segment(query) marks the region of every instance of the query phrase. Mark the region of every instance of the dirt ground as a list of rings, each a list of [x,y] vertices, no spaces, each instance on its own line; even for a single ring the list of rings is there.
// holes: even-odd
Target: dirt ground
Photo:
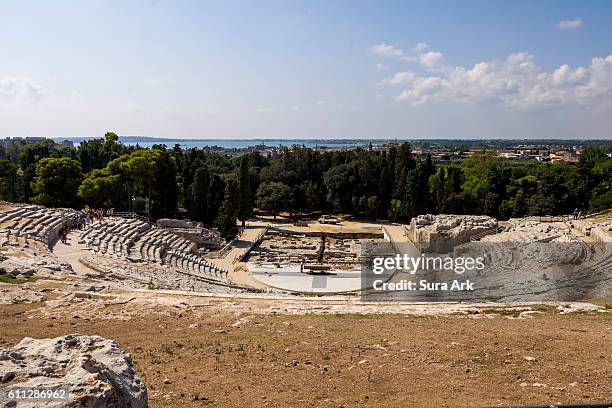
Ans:
[[[24,337],[49,338],[71,333],[95,334],[114,339],[131,353],[135,366],[148,386],[150,407],[375,407],[506,406],[518,404],[543,404],[612,401],[612,313],[587,312],[562,315],[552,309],[520,320],[511,315],[432,316],[335,314],[327,315],[235,315],[210,308],[203,311],[167,309],[162,313],[144,313],[139,317],[126,320],[74,315],[57,316],[37,313],[43,302],[29,304],[0,305],[0,347],[12,346]],[[123,305],[111,305],[108,312],[119,312]]]

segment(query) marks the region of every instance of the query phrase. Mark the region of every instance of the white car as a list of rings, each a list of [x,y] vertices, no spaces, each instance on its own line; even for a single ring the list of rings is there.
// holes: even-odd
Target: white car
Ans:
[[[318,219],[319,223],[326,224],[337,224],[341,221],[340,220],[336,218],[329,215],[323,215]]]

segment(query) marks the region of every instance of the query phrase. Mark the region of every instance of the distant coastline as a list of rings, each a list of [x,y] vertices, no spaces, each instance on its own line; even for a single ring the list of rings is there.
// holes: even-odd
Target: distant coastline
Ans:
[[[577,139],[449,139],[320,139],[291,139],[269,138],[234,139],[199,139],[171,138],[144,136],[119,136],[119,140],[126,145],[138,145],[142,147],[150,147],[156,144],[164,144],[168,147],[172,147],[177,144],[182,148],[196,148],[245,149],[257,147],[290,147],[295,145],[313,148],[342,148],[367,147],[371,144],[377,146],[393,143],[409,143],[413,145],[434,146],[440,146],[491,147],[515,146],[519,144],[541,146],[549,145],[558,146],[599,146],[610,145],[611,141],[604,139],[581,140]],[[71,140],[76,146],[83,141],[99,138],[95,136],[85,136],[81,137],[51,137],[54,141]]]
[[[378,145],[397,142],[395,140],[345,139],[331,139],[327,140],[317,139],[191,139],[169,138],[161,138],[146,136],[119,136],[119,141],[126,145],[138,145],[142,147],[150,147],[156,144],[164,144],[168,147],[172,147],[178,144],[182,148],[211,148],[234,149],[241,149],[266,146],[267,147],[290,147],[296,145],[308,147],[319,147],[323,148],[328,147],[334,148],[351,147],[367,147],[369,144]],[[98,137],[53,137],[52,139],[57,141],[62,140],[70,140],[76,145],[86,140],[96,139]]]

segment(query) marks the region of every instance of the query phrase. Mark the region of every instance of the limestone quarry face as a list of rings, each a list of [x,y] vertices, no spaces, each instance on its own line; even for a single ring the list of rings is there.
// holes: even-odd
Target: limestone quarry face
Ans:
[[[130,354],[121,349],[116,342],[97,336],[87,336],[76,334],[71,334],[51,339],[34,339],[26,337],[14,347],[0,349],[0,371],[2,375],[0,389],[41,387],[46,389],[55,388],[64,388],[68,393],[68,398],[63,400],[46,401],[44,406],[57,407],[83,406],[88,407],[122,407],[143,408],[148,406],[147,389],[133,368]]]
[[[496,219],[488,216],[456,215],[439,214],[439,215],[426,214],[414,217],[406,228],[406,235],[413,242],[418,243],[423,251],[441,253],[450,252],[456,246],[467,242],[473,237],[486,234],[496,232],[498,224]]]

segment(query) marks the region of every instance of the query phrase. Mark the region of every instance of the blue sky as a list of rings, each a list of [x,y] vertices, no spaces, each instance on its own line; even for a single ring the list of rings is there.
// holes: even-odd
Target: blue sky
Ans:
[[[110,129],[120,134],[198,138],[612,138],[612,1],[426,1],[420,2],[396,1],[132,1],[5,1],[0,4],[0,136],[71,136],[100,135]]]

